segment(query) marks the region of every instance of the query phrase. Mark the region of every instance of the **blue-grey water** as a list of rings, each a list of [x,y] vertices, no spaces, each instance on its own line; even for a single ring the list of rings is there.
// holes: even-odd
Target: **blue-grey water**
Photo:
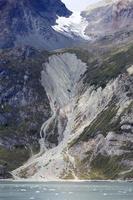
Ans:
[[[39,183],[7,182],[0,182],[0,200],[133,200],[133,183],[131,182],[76,182],[78,183],[70,182],[59,182]]]

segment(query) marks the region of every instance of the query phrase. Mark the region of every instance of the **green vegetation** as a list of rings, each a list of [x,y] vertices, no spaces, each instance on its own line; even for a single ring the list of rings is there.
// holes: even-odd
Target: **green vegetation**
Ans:
[[[95,159],[91,162],[91,170],[90,175],[91,179],[117,179],[120,172],[121,172],[124,170],[124,166],[122,166],[121,162],[120,164],[121,158],[118,156],[109,157],[111,156],[104,156],[100,154],[98,155],[97,155]]]
[[[84,81],[85,84],[88,83],[91,85],[95,85],[97,87],[102,86],[100,87],[105,87],[108,82],[112,79],[116,78],[119,74],[121,74],[126,71],[127,67],[131,65],[133,62],[133,46],[128,46],[130,47],[120,50],[116,49],[116,52],[114,49],[114,52],[106,55],[102,55],[101,58],[100,58],[94,54],[82,49],[73,49],[67,50],[67,52],[74,53],[76,54],[79,59],[80,59],[88,65],[88,68],[85,74]]]
[[[116,104],[112,104],[107,107],[109,108],[107,108],[99,114],[95,120],[89,125],[91,126],[86,127],[81,135],[77,138],[71,142],[70,147],[71,147],[75,144],[81,141],[87,141],[92,138],[93,138],[98,134],[100,133],[104,135],[105,137],[107,133],[111,130],[113,129],[111,128],[115,126],[114,125],[111,121],[116,114],[118,109],[115,105]]]
[[[43,68],[42,64],[48,60],[50,53],[46,52],[37,52],[32,56],[26,57],[23,53],[19,55],[19,50],[17,49],[12,50],[4,50],[0,52],[0,59],[3,63],[1,61],[1,68],[4,75],[0,77],[0,83],[3,88],[2,93],[3,97],[0,99],[2,103],[0,107],[0,112],[2,116],[2,122],[0,125],[0,138],[5,141],[9,141],[11,146],[8,150],[8,145],[0,146],[0,162],[2,165],[6,164],[9,171],[17,168],[27,161],[31,153],[30,147],[33,153],[37,153],[39,150],[38,138],[40,137],[40,129],[43,123],[50,115],[50,108],[47,97],[45,93],[44,89],[40,82],[41,76],[41,72]],[[21,103],[22,99],[22,94],[25,98],[25,104]],[[21,141],[25,141],[26,147],[21,145]],[[17,53],[12,52],[17,50]],[[25,80],[25,75],[28,77]]]
[[[108,156],[104,156],[100,154],[98,154],[92,161],[89,166],[90,167],[87,167],[89,162],[89,158],[87,161],[87,159],[82,161],[81,162],[78,166],[78,177],[81,179],[85,179],[85,180],[89,179],[94,180],[98,179],[101,180],[113,179],[117,179],[119,178],[119,174],[125,170],[126,169],[121,163],[122,157],[120,156],[114,156],[112,157]]]
[[[105,59],[100,63],[97,60],[97,62],[94,66],[94,62],[89,66],[87,71],[86,72],[84,80],[85,85],[87,83],[89,83],[90,85],[94,85],[97,87],[102,86],[100,87],[105,87],[108,82],[112,79],[116,78],[118,75],[124,73],[122,72],[126,72],[127,67],[131,65],[132,65],[133,61],[133,47],[131,47],[126,51],[122,51],[115,54]]]
[[[11,171],[22,165],[22,164],[27,161],[30,156],[30,152],[28,148],[15,148],[11,150],[0,147],[0,164],[7,164],[7,167],[9,171]]]
[[[99,114],[97,118],[92,122],[90,126],[85,128],[80,139],[80,140],[85,141],[86,141],[91,138],[94,138],[98,133],[102,133],[105,137],[106,135],[111,129],[111,127],[114,125],[111,125],[111,121],[116,114],[117,112],[117,107],[113,105],[110,106],[105,110]]]
[[[74,177],[72,171],[70,169],[69,172],[66,174],[60,177],[63,179],[66,180],[72,180],[76,177]]]
[[[117,134],[121,134],[122,133],[121,128],[121,123],[120,125],[121,118],[126,112],[130,112],[132,108],[133,104],[133,103],[129,104],[129,105],[121,114],[117,119],[113,120],[114,116],[115,117],[118,110],[113,100],[113,103],[110,103],[107,108],[100,113],[97,117],[97,118],[93,120],[93,121],[89,126],[85,128],[83,132],[79,137],[75,139],[69,144],[69,148],[70,148],[76,144],[81,141],[88,141],[90,139],[95,137],[99,133],[105,136],[109,133],[107,132],[113,131]],[[130,147],[126,147],[124,148],[128,148]]]

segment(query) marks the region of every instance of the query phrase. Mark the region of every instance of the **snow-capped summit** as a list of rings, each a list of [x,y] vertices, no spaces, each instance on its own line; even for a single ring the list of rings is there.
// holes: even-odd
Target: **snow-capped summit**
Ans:
[[[53,26],[54,30],[68,37],[75,39],[75,38],[88,40],[92,40],[110,35],[120,32],[124,33],[128,31],[129,31],[129,34],[133,29],[133,25],[132,21],[133,17],[133,0],[100,0],[97,2],[89,5],[85,10],[80,12],[76,12],[74,11],[72,15],[68,18],[62,17],[58,17],[57,21],[55,26]]]

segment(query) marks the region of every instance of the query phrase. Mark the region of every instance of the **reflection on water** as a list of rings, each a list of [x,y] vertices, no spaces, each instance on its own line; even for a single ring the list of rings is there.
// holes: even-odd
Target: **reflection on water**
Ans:
[[[0,200],[105,200],[133,200],[133,183],[131,182],[76,182],[78,183],[70,182],[55,182],[43,183],[39,183],[7,182],[0,182]]]

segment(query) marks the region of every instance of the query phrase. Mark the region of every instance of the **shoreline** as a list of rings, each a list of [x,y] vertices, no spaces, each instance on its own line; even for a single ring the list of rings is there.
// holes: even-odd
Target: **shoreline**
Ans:
[[[89,182],[87,183],[94,182],[111,182],[109,183],[113,182],[116,182],[120,183],[129,182],[133,183],[133,180],[33,180],[27,179],[29,180],[24,179],[22,180],[21,178],[21,180],[5,179],[0,179],[0,183],[5,182],[9,182],[16,183],[14,182],[19,183],[85,183]]]

